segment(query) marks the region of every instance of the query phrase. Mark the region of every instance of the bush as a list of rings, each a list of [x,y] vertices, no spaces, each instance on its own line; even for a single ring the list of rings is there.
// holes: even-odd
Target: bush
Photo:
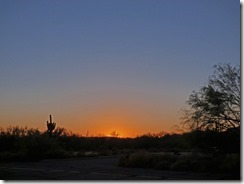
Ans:
[[[159,153],[139,152],[135,152],[137,153],[129,154],[125,155],[120,158],[118,165],[122,167],[150,168],[162,170],[186,171],[200,172],[204,172],[225,173],[231,176],[229,178],[236,178],[240,177],[240,155],[236,154],[229,155],[221,154],[214,154],[216,155],[209,154],[205,154],[195,153],[187,155],[175,155],[171,153]]]
[[[26,160],[30,161],[39,160],[47,158],[63,158],[69,156],[67,152],[63,147],[61,142],[57,138],[53,137],[49,137],[45,132],[43,133],[36,129],[29,129],[26,127],[24,128],[16,126],[18,127],[10,127],[5,130],[1,129],[0,136],[0,141],[1,145],[0,150],[0,161],[17,161]]]
[[[182,156],[179,158],[173,163],[172,164],[170,168],[171,170],[180,171],[208,171],[209,167],[210,166],[208,166],[210,162],[209,157],[196,154],[191,154],[193,155]]]

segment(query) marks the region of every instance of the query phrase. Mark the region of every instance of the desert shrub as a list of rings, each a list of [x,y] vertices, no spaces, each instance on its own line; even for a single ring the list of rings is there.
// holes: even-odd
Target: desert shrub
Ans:
[[[143,149],[147,149],[147,150],[153,147],[156,148],[160,147],[159,146],[159,138],[151,137],[153,136],[144,135],[136,138],[135,139],[136,143],[135,148]]]
[[[172,164],[170,168],[171,170],[182,171],[207,171],[209,168],[209,164],[211,159],[206,156],[204,156],[196,154],[192,154],[192,155],[181,156],[173,163]]]
[[[25,152],[27,157],[27,159],[32,160],[48,158],[63,158],[68,156],[67,151],[63,149],[61,144],[54,138],[50,138],[48,135],[44,134],[44,135],[28,137],[27,136],[24,142],[23,140],[23,152]]]
[[[132,167],[140,167],[147,168],[151,166],[152,162],[151,157],[145,152],[139,152],[135,154],[131,154],[128,159],[129,159],[129,166]]]
[[[211,148],[215,148],[215,151],[218,150],[219,152],[226,153],[240,153],[240,135],[236,133],[236,131],[230,129],[224,132],[217,132],[209,130],[204,131],[198,130],[193,131],[186,134],[185,134],[190,143],[192,148],[197,148],[199,151],[208,153],[209,152],[213,152],[214,150]]]
[[[84,148],[84,139],[83,137],[79,137],[75,135],[63,135],[56,138],[56,141],[57,139],[59,145],[64,149],[68,151],[78,151]]]
[[[190,148],[190,144],[188,140],[186,135],[184,134],[181,135],[177,134],[166,134],[166,135],[160,138],[161,142],[161,146],[166,150],[172,151],[177,150],[188,150]]]
[[[139,152],[135,152],[137,153],[128,154],[121,157],[119,161],[118,165],[122,167],[150,168],[162,170],[186,171],[201,172],[213,172],[218,173],[220,172],[229,174],[233,179],[233,175],[237,177],[234,178],[238,178],[238,173],[240,177],[240,155],[236,154],[229,155],[223,154],[211,154],[195,153],[187,155],[175,155],[171,153],[159,153]]]
[[[16,137],[12,136],[4,136],[6,135],[0,137],[0,146],[1,144],[0,148],[0,152],[3,151],[8,151],[10,152],[15,150],[16,149],[15,147],[17,139]]]

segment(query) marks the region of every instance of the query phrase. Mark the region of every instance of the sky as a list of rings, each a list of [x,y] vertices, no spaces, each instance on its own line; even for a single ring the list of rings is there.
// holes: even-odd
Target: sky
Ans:
[[[58,127],[62,127],[75,133],[86,135],[88,130],[90,135],[108,135],[114,130],[124,137],[132,137],[149,132],[153,133],[162,131],[169,132],[174,130],[174,126],[180,124],[181,111],[186,105],[186,101],[193,90],[197,90],[207,83],[209,77],[213,72],[213,65],[223,63],[240,64],[240,1],[236,0],[91,0],[21,0],[0,0],[0,7],[0,127],[17,126],[26,126],[46,131],[46,122],[51,114]]]

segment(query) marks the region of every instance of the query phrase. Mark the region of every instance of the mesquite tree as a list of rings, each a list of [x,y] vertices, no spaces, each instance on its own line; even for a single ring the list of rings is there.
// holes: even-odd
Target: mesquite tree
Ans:
[[[241,93],[240,80],[240,67],[235,67],[228,64],[223,64],[219,65],[214,65],[215,70],[213,75],[210,77],[207,85],[202,87],[199,91],[193,91],[188,100],[187,103],[190,107],[188,109],[184,109],[184,114],[182,124],[191,130],[207,130],[205,129],[213,130],[218,132],[227,130],[231,128],[239,131],[240,123],[240,105],[241,101],[240,97]]]

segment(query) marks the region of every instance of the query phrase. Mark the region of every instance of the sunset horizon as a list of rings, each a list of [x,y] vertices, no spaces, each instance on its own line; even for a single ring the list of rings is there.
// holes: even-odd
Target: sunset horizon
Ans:
[[[83,127],[79,129],[74,129],[63,126],[63,124],[65,124],[60,118],[56,117],[51,114],[50,114],[46,116],[46,120],[41,123],[35,123],[35,126],[31,126],[26,123],[12,123],[5,126],[5,127],[1,126],[0,128],[5,129],[17,127],[30,129],[32,128],[37,129],[42,132],[46,132],[47,128],[46,121],[49,120],[49,116],[52,115],[52,119],[56,124],[56,128],[64,128],[68,133],[72,133],[83,137],[113,137],[112,133],[114,132],[118,133],[118,138],[133,138],[144,135],[154,134],[158,134],[162,133],[164,134],[179,133],[179,130],[174,127],[170,127],[169,129],[148,128],[147,130],[143,129],[139,129],[138,127],[132,127],[128,125],[135,123],[135,121],[130,121],[129,119],[125,119],[125,116],[121,117],[118,116],[116,117],[111,116],[101,117],[95,115],[94,117],[100,117],[95,119],[91,118],[90,120],[87,127]],[[41,122],[36,120],[35,120],[34,122]],[[84,125],[86,123],[79,123]],[[92,127],[90,126],[93,125]],[[103,126],[98,126],[101,125]]]
[[[242,60],[241,48],[243,4],[236,0],[0,0],[0,7],[0,163],[0,180],[13,181],[79,181],[147,181],[184,181],[240,181],[243,177],[241,173],[243,161],[241,152],[243,147],[241,126]]]
[[[32,1],[26,0],[24,1],[0,1],[1,28],[0,32],[1,66],[0,82],[1,90],[0,97],[1,101],[0,110],[0,127],[5,128],[9,126],[26,126],[46,131],[45,123],[51,113],[58,126],[84,136],[88,131],[90,135],[108,135],[113,131],[117,131],[123,137],[133,137],[151,132],[174,132],[174,126],[180,126],[181,120],[181,109],[185,107],[189,96],[193,90],[197,90],[205,84],[213,71],[213,65],[221,63],[230,63],[236,66],[240,64],[240,1],[221,0],[210,0],[200,1],[188,0],[164,1],[160,0],[150,1],[115,1],[110,0],[100,1],[95,0],[89,1]]]

